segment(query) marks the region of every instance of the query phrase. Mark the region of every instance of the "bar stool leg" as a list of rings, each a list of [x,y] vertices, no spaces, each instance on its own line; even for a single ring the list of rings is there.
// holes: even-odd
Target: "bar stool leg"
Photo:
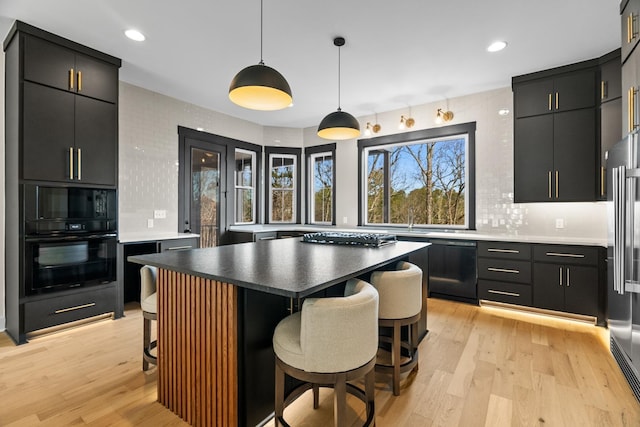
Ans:
[[[392,376],[393,386],[393,394],[396,396],[400,395],[400,376],[401,354],[401,328],[399,320],[394,320],[393,324],[392,353],[392,358],[393,372]]]
[[[149,363],[146,358],[145,354],[149,349],[151,341],[151,321],[145,317],[143,317],[143,371],[149,370]]]
[[[274,423],[275,427],[280,427],[280,419],[282,419],[284,410],[284,399],[285,377],[284,372],[276,362],[275,371],[275,410]]]
[[[314,409],[318,409],[319,405],[319,385],[314,383],[312,386],[313,392],[313,407]]]
[[[337,427],[346,427],[346,374],[339,374],[337,377],[336,383],[334,386],[334,425]]]

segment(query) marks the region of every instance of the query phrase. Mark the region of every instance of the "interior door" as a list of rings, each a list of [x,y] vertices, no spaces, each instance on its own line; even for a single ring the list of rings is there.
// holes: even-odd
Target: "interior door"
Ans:
[[[220,231],[226,223],[225,213],[226,209],[226,147],[206,141],[189,138],[185,138],[182,157],[184,165],[181,164],[182,171],[183,199],[183,220],[185,231],[189,231],[200,235],[200,247],[213,247],[219,245]]]

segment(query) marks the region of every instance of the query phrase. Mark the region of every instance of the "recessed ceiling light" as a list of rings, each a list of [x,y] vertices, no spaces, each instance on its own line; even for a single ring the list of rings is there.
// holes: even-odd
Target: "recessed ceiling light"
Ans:
[[[145,36],[139,31],[134,29],[130,29],[125,31],[125,35],[132,40],[137,41],[143,41],[145,40]]]
[[[487,51],[491,52],[495,52],[499,51],[503,49],[507,46],[507,43],[504,41],[496,41],[492,43],[492,44],[488,46]]]

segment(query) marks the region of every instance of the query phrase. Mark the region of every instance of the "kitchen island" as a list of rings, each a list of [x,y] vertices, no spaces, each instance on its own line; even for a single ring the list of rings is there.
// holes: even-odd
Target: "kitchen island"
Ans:
[[[379,247],[303,243],[298,239],[279,239],[202,249],[128,257],[129,262],[158,266],[158,401],[193,425],[242,426],[258,424],[271,415],[273,408],[274,361],[271,341],[274,328],[279,321],[299,306],[305,297],[337,295],[345,281],[393,265],[396,261],[425,256],[429,243],[399,242]],[[426,297],[423,302],[423,314],[426,309]]]

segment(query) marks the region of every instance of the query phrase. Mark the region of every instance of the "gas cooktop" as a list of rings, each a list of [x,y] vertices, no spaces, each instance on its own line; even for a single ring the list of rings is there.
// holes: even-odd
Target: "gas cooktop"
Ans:
[[[317,232],[315,233],[307,233],[302,236],[302,242],[326,244],[351,245],[355,246],[378,247],[397,242],[396,236],[391,234],[375,233],[334,232]]]

